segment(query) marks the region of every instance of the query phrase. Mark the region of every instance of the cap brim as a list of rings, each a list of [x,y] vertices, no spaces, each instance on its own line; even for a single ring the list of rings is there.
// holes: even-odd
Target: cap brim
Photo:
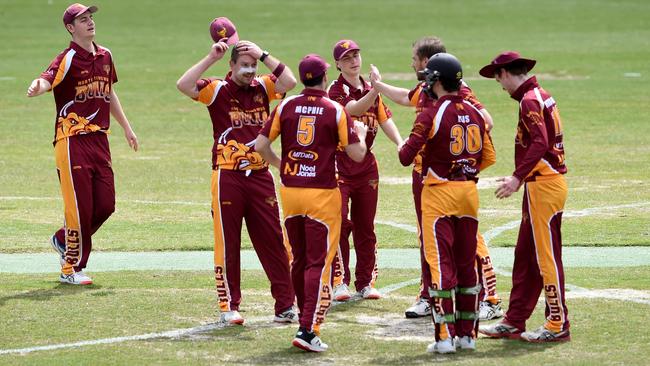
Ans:
[[[509,62],[500,64],[490,64],[483,67],[479,72],[480,75],[486,78],[495,78],[495,72],[497,69],[518,61],[523,61],[526,66],[528,71],[532,70],[536,63],[536,60],[523,58],[519,58]]]
[[[355,49],[354,47],[352,48],[347,49],[340,55],[339,56],[337,60],[336,58],[336,61],[340,60],[342,58],[349,52],[356,50],[360,51],[361,49],[357,47]]]
[[[239,39],[238,34],[239,33],[235,32],[227,39],[226,44],[230,46],[231,46],[239,42]]]

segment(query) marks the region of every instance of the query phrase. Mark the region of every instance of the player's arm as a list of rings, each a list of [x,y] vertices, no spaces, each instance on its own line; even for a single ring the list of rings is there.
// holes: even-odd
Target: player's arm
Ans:
[[[357,162],[361,162],[365,157],[367,151],[367,147],[365,143],[367,132],[367,126],[361,122],[358,121],[354,121],[354,130],[359,140],[360,141],[345,146],[346,153],[353,161]]]
[[[480,109],[479,110],[485,121],[485,125],[487,132],[490,132],[492,129],[494,125],[492,117],[488,111],[484,108]]]
[[[268,55],[263,62],[266,67],[273,73],[277,79],[275,86],[275,91],[279,94],[283,94],[294,88],[297,84],[296,79],[289,67],[280,62],[278,59],[270,55]],[[249,55],[258,60],[262,57],[264,51],[253,42],[243,40],[238,42],[236,47],[240,55]]]
[[[522,122],[524,126],[530,134],[531,138],[530,145],[524,157],[511,176],[498,180],[503,183],[498,187],[495,193],[497,198],[506,198],[519,189],[523,181],[530,173],[542,158],[548,149],[548,142],[546,128],[544,122],[543,111],[538,101],[525,99],[521,104],[521,110]]]
[[[255,149],[262,157],[266,161],[271,165],[279,169],[280,169],[281,160],[279,156],[271,149],[271,140],[267,137],[261,134],[256,137]]]
[[[28,89],[27,94],[28,97],[33,97],[41,95],[51,89],[51,83],[47,80],[43,78],[38,78],[33,80]]]
[[[359,116],[365,113],[374,103],[379,94],[377,90],[373,88],[368,92],[365,96],[358,100],[350,100],[345,106],[346,111],[352,115]]]
[[[388,97],[388,98],[394,102],[404,106],[412,106],[411,102],[409,98],[409,90],[404,88],[396,87],[385,83],[381,81],[381,76],[378,70],[375,65],[371,64],[370,80],[373,87],[375,89],[384,96]]]
[[[110,113],[117,121],[124,130],[125,137],[129,145],[134,151],[138,151],[139,143],[137,137],[133,131],[127,118],[125,115],[118,97],[113,87],[111,89],[110,96],[111,100],[110,105]]]
[[[176,84],[179,91],[193,99],[197,99],[199,95],[199,90],[197,86],[197,82],[206,70],[216,62],[221,59],[222,59],[225,53],[228,49],[228,46],[225,42],[221,41],[214,44],[207,56],[206,56],[196,64],[189,68],[179,79]]]
[[[390,140],[394,143],[399,147],[403,144],[403,140],[392,118],[390,118],[384,122],[380,124],[382,130]]]
[[[430,113],[430,109],[425,109],[424,111],[418,114],[412,128],[409,136],[399,148],[398,150],[398,154],[400,162],[403,166],[408,166],[412,164],[418,153],[422,148],[426,142],[427,137],[429,133],[430,128],[433,117]]]
[[[481,164],[478,171],[482,171],[492,165],[496,162],[496,153],[492,142],[491,137],[487,130],[483,134],[482,155]]]

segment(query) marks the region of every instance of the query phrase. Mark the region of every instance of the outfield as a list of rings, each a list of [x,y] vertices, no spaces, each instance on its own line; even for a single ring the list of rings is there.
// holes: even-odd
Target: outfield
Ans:
[[[493,136],[498,162],[482,175],[480,230],[493,233],[491,247],[513,247],[522,193],[502,202],[494,199],[494,178],[511,173],[517,104],[493,81],[480,78],[477,70],[500,51],[513,48],[539,61],[534,72],[557,101],[564,124],[569,186],[568,213],[563,226],[563,242],[566,247],[650,247],[650,135],[648,86],[650,46],[649,3],[642,1],[488,1],[316,2],[227,1],[163,2],[96,1],[97,42],[112,49],[120,81],[115,88],[141,144],[141,152],[130,151],[116,122],[111,139],[117,194],[117,210],[94,238],[95,250],[111,252],[202,251],[211,258],[212,237],[209,201],[211,126],[205,109],[180,94],[174,86],[179,76],[209,50],[208,24],[214,17],[226,15],[237,24],[241,38],[255,41],[295,70],[300,57],[309,52],[321,53],[331,64],[331,46],[340,38],[353,38],[361,45],[365,71],[371,63],[377,65],[388,83],[411,88],[415,83],[410,66],[410,43],[424,35],[437,34],[463,63],[466,79],[496,121]],[[67,1],[3,0],[0,4],[1,34],[0,71],[0,254],[51,254],[50,262],[57,263],[46,240],[63,220],[52,147],[54,103],[50,94],[30,100],[24,95],[29,84],[69,42],[60,18]],[[0,286],[0,350],[145,334],[194,327],[214,321],[216,305],[210,271],[165,271],[93,272],[91,255],[89,271],[97,282],[89,290],[58,286],[55,274],[2,274],[6,280]],[[243,329],[217,329],[176,337],[0,356],[0,364],[205,363],[281,363],[306,362],[314,355],[302,355],[290,349],[288,341],[294,328],[268,326],[271,298],[260,270],[245,272],[245,318],[258,319]],[[466,364],[570,363],[583,364],[643,364],[649,351],[650,334],[644,323],[649,304],[576,294],[568,303],[573,324],[572,343],[548,347],[479,339],[477,353],[451,357]],[[331,352],[315,358],[323,363],[412,364],[444,359],[425,354],[429,323],[401,320],[402,310],[411,303],[417,287],[412,285],[395,290],[379,302],[361,302],[335,307],[324,328],[324,340],[332,345]],[[401,167],[391,144],[382,134],[373,147],[380,163],[380,197],[376,227],[380,248],[401,249],[416,248],[409,168]],[[585,289],[614,289],[632,299],[650,295],[650,264],[616,267],[617,257],[610,266],[568,268],[566,282]],[[412,269],[387,269],[380,273],[380,287],[418,278]],[[389,104],[402,135],[407,136],[414,117],[413,110]],[[506,299],[510,284],[504,264],[498,287]],[[225,62],[210,69],[210,75],[225,75]],[[529,326],[536,327],[541,320],[538,313]],[[243,248],[251,248],[247,237]]]

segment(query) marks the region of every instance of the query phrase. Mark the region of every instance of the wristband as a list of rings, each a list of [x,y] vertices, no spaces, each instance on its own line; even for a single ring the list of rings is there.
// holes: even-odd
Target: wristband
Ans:
[[[266,50],[262,52],[262,54],[259,59],[261,62],[265,62],[263,61],[271,54]]]
[[[278,79],[285,69],[286,66],[282,63],[279,63],[272,73]]]

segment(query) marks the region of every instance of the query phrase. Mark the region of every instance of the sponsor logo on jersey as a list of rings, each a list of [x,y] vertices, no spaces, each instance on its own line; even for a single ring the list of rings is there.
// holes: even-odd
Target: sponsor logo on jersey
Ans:
[[[272,207],[275,207],[277,203],[277,198],[273,196],[272,196],[265,198],[265,203],[266,203]]]
[[[317,153],[313,151],[301,151],[291,150],[287,155],[290,159],[295,161],[302,160],[307,160],[314,161],[318,160],[318,156],[319,157]]]
[[[300,163],[293,163],[287,162],[283,171],[283,174],[292,176],[303,177],[311,178],[316,177],[316,165],[308,165]]]
[[[103,69],[106,75],[110,75],[111,66],[109,65],[103,65]]]

